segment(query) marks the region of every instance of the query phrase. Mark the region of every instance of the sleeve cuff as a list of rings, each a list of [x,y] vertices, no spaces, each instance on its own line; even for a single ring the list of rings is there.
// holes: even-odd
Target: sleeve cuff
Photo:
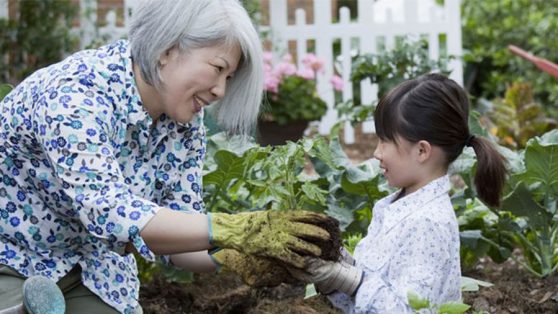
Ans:
[[[211,213],[207,213],[206,216],[207,216],[208,224],[208,236],[209,244],[212,245],[213,245],[213,237],[212,222],[212,218]]]
[[[214,254],[222,250],[218,247],[215,247],[209,250],[208,249],[208,254],[213,263],[215,264],[216,268],[216,273],[220,273],[222,268],[222,266],[217,260],[214,256]]]

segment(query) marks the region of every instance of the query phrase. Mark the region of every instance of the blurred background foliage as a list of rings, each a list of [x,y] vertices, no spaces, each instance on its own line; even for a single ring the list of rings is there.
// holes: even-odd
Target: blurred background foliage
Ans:
[[[78,12],[78,7],[69,0],[15,1],[19,15],[19,19],[0,19],[0,82],[9,83],[15,85],[37,69],[59,61],[68,53],[77,49],[78,38],[70,32],[72,23]]]
[[[522,48],[537,56],[558,63],[558,41],[552,39],[553,35],[558,33],[558,0],[462,0],[463,49],[467,52],[464,56],[465,66],[465,85],[472,95],[491,99],[503,96],[507,88],[519,79],[532,85],[534,100],[541,105],[548,114],[554,117],[558,117],[558,80],[539,70],[531,63],[512,54],[507,50],[507,46],[512,44]]]

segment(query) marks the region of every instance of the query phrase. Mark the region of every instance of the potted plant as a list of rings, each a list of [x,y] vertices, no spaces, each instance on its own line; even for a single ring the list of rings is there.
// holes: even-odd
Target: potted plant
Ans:
[[[266,93],[258,126],[258,142],[263,145],[279,145],[288,140],[296,141],[301,137],[309,122],[320,119],[327,112],[327,103],[317,94],[316,85],[316,77],[319,73],[323,73],[323,61],[312,54],[304,55],[302,61],[302,66],[298,67],[293,63],[292,56],[288,54],[284,55],[279,63],[274,66],[272,62],[272,56],[271,52],[265,52],[264,57],[265,81],[265,89]],[[332,82],[337,90],[341,88],[338,77],[333,77]]]

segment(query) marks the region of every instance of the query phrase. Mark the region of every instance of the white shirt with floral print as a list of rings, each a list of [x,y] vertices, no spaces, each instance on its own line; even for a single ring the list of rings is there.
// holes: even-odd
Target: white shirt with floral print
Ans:
[[[205,149],[205,132],[201,114],[188,125],[178,125],[163,115],[155,124],[142,105],[133,74],[129,43],[123,40],[100,48],[79,52],[58,63],[36,72],[15,88],[0,104],[0,264],[10,266],[24,276],[43,275],[58,280],[79,264],[82,270],[82,283],[104,301],[122,313],[130,313],[137,305],[139,285],[134,255],[125,253],[125,245],[130,241],[143,257],[153,261],[154,256],[139,235],[140,231],[162,206],[183,211],[204,211],[201,193],[201,172]]]
[[[440,304],[461,299],[460,286],[461,277],[459,248],[460,244],[458,225],[448,193],[451,186],[447,175],[433,181],[413,193],[393,202],[399,192],[389,195],[376,203],[373,210],[373,218],[366,235],[355,248],[354,256],[357,267],[364,271],[363,281],[354,297],[338,292],[328,296],[333,304],[347,313],[414,313],[407,302],[407,293],[412,292],[430,300],[431,304]]]

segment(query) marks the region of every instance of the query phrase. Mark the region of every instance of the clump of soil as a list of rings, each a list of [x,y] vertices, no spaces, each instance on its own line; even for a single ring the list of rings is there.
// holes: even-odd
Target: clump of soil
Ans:
[[[341,232],[339,227],[339,223],[337,219],[328,216],[326,220],[321,220],[318,223],[314,221],[307,221],[327,231],[330,235],[330,240],[324,240],[312,238],[303,238],[304,240],[315,244],[321,248],[321,254],[319,257],[322,259],[330,261],[338,261],[341,257],[340,253],[340,249],[342,244]],[[299,252],[304,255],[308,254],[305,252]],[[305,220],[300,222],[306,222]]]

